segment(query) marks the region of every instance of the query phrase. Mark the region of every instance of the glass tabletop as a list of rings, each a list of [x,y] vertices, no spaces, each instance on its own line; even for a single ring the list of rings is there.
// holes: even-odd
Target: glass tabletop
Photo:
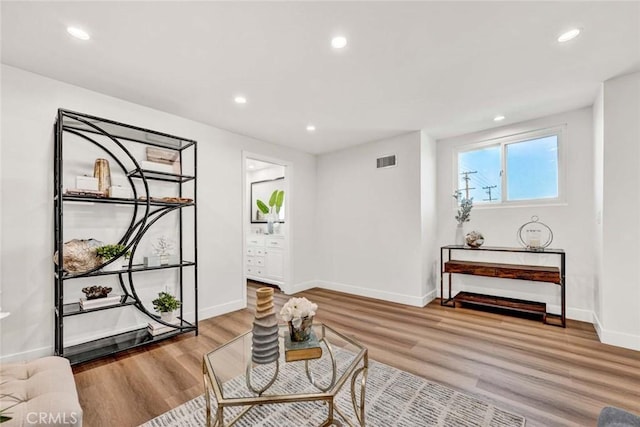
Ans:
[[[244,334],[204,355],[205,373],[208,377],[218,403],[239,401],[268,399],[273,396],[284,397],[309,396],[315,394],[336,394],[345,382],[354,372],[364,358],[366,363],[367,349],[355,340],[342,334],[323,324],[314,324],[313,328],[322,349],[322,356],[317,359],[285,362],[284,336],[289,333],[286,325],[280,325],[278,331],[279,361],[263,364],[254,363],[252,359],[252,351],[253,335],[251,331]]]

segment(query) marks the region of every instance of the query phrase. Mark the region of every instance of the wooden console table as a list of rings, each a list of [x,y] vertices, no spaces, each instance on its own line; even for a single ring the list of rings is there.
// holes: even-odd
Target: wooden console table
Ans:
[[[517,312],[540,315],[545,323],[557,326],[566,327],[565,277],[565,252],[561,249],[546,249],[542,251],[533,251],[522,248],[500,247],[486,247],[474,248],[456,245],[441,246],[440,284],[441,306],[452,307],[461,304],[498,308]],[[466,292],[460,292],[452,297],[451,280],[452,274],[460,274],[498,278],[503,278],[552,283],[560,285],[561,303],[561,315],[548,313],[546,309],[546,303]],[[559,255],[559,265],[551,266],[541,266],[505,263],[483,262],[452,259],[452,254],[455,251],[503,252],[516,253],[525,253],[537,255]],[[448,299],[444,295],[444,273],[448,274]],[[448,255],[445,261],[445,251]]]

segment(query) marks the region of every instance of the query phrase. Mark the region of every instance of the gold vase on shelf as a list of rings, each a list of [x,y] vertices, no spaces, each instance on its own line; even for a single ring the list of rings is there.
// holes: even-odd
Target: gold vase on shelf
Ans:
[[[108,195],[109,188],[111,187],[111,180],[109,163],[107,159],[96,159],[94,166],[94,177],[98,179],[98,190],[104,194]]]

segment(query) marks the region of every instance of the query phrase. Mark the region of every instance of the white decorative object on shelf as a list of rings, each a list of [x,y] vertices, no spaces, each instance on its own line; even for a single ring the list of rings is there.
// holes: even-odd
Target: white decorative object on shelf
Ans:
[[[90,309],[103,307],[120,304],[122,301],[122,295],[113,295],[108,297],[89,299],[85,298],[80,298],[79,302],[81,309],[86,310]]]
[[[109,194],[108,192],[109,197],[115,198],[119,198],[130,199],[133,197],[132,191],[129,188],[121,186],[111,186],[109,189]]]
[[[98,178],[89,176],[76,176],[76,188],[78,189],[85,190],[98,191],[99,187]]]
[[[466,234],[465,238],[466,242],[467,245],[471,247],[476,248],[480,247],[484,242],[484,238],[482,234],[479,232],[474,230]]]
[[[172,165],[148,161],[140,161],[139,163],[141,168],[144,170],[154,171],[159,172],[173,174],[174,170]]]
[[[154,254],[159,257],[160,265],[166,265],[170,263],[170,259],[173,254],[173,252],[175,245],[172,240],[165,236],[161,236],[155,241],[157,242],[153,244]]]
[[[539,217],[535,215],[531,217],[531,221],[524,224],[518,229],[517,237],[521,245],[526,248],[533,251],[544,251],[544,249],[550,245],[553,240],[553,233],[550,227],[539,221]]]
[[[462,223],[458,223],[456,227],[455,238],[455,245],[462,246],[465,244],[464,224]]]

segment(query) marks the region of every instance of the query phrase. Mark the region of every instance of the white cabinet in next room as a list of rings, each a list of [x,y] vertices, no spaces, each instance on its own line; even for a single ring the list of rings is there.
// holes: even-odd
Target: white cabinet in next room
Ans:
[[[284,280],[285,239],[283,235],[266,235],[252,234],[247,237],[247,246],[245,268],[246,278],[258,281],[281,286]]]

